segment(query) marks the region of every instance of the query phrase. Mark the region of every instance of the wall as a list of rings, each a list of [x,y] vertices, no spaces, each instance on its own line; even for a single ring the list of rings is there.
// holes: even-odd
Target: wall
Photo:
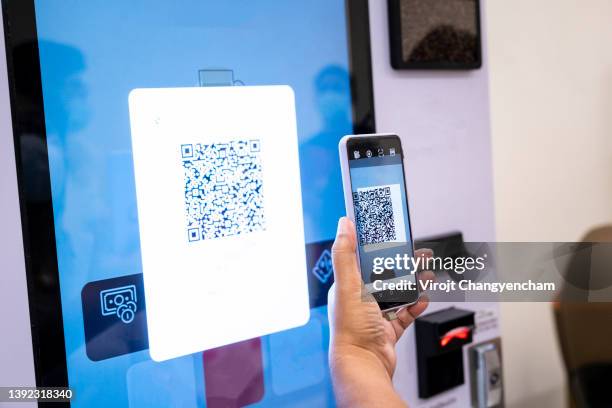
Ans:
[[[579,0],[515,0],[511,2],[494,0],[489,2],[489,45],[491,73],[491,102],[493,123],[497,226],[498,238],[505,240],[528,239],[534,241],[579,239],[590,226],[612,221],[612,49],[612,3],[607,0],[593,0],[586,3]]]
[[[31,386],[35,384],[27,291],[24,264],[24,258],[19,207],[14,150],[6,66],[6,57],[2,21],[2,10],[0,10],[0,196],[2,200],[0,204],[0,291],[0,321],[2,325],[0,329],[0,386]],[[32,403],[24,404],[24,408],[36,405]],[[0,408],[10,404],[0,402]]]
[[[492,241],[495,236],[491,148],[489,112],[488,65],[486,49],[486,24],[483,31],[484,51],[482,68],[474,71],[395,71],[390,66],[387,2],[383,0],[369,0],[370,9],[373,75],[377,130],[381,133],[397,133],[401,138],[406,157],[405,166],[414,236],[418,238],[457,230],[463,232],[465,239],[473,241]],[[470,391],[468,386],[458,387],[426,400],[418,400],[414,332],[411,326],[397,345],[398,365],[394,379],[397,390],[412,408],[437,406],[454,407],[470,406]],[[490,315],[497,324],[498,304],[460,303],[454,306]],[[499,336],[498,327],[494,324],[489,330],[478,330],[474,343]],[[428,313],[452,305],[431,303]],[[465,377],[468,378],[467,365],[464,360]]]
[[[608,0],[540,0],[535,2],[527,0],[492,0],[487,2],[494,173],[497,239],[501,241],[576,241],[593,225],[612,222],[612,46],[612,3]],[[507,402],[512,406],[560,407],[565,379],[549,304],[503,304],[501,309],[504,344]]]
[[[377,131],[381,133],[397,133],[402,139],[406,158],[405,163],[414,234],[417,238],[457,230],[462,231],[467,241],[492,240],[495,234],[489,112],[488,69],[486,50],[486,28],[484,38],[483,69],[471,71],[395,71],[390,64],[387,13],[387,2],[382,0],[370,0],[370,11],[373,75]]]

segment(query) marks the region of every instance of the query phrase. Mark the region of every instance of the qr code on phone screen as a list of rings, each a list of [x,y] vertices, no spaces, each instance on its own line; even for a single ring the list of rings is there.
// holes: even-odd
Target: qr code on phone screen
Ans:
[[[397,237],[394,216],[393,203],[390,186],[378,187],[353,192],[353,197],[355,212],[357,234],[360,245],[365,245],[396,241]]]
[[[260,141],[251,139],[209,144],[185,144],[181,146],[181,155],[184,172],[185,192],[185,207],[187,222],[186,228],[189,242],[218,238],[264,230],[265,226],[263,199],[263,183],[260,153]]]

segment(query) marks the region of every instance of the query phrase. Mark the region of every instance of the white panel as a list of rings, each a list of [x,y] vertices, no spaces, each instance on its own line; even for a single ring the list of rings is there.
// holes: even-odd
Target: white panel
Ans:
[[[19,203],[9,95],[2,13],[0,8],[0,180],[0,196],[2,200],[0,210],[0,278],[0,321],[2,325],[0,332],[0,386],[35,386],[35,380],[25,268]],[[24,407],[36,407],[35,403],[19,404]],[[9,405],[0,402],[0,407]]]
[[[370,0],[370,12],[373,76],[377,132],[382,133],[393,133],[400,136],[405,155],[405,167],[413,230],[416,239],[427,236],[461,230],[466,241],[491,241],[495,239],[488,83],[488,70],[486,44],[486,24],[482,26],[483,64],[481,69],[469,71],[397,71],[392,69],[390,62],[387,1]],[[395,387],[404,400],[412,407],[470,407],[470,395],[467,357],[464,350],[464,370],[465,384],[425,400],[418,399],[416,350],[414,327],[410,327],[397,345],[398,364],[394,378]],[[489,321],[486,329],[476,333],[474,343],[499,336],[499,305],[495,303],[431,303],[426,314],[451,306],[476,311],[476,325],[480,319]]]
[[[129,101],[145,291],[150,352],[154,360],[164,360],[300,326],[309,320],[309,309],[297,136],[294,93],[287,85],[266,87],[240,87],[140,89],[131,92]],[[229,320],[245,314],[247,309],[249,317],[236,324],[228,324]]]
[[[382,133],[393,133],[400,136],[405,155],[405,170],[415,238],[457,230],[463,231],[465,240],[486,241],[494,239],[494,214],[488,83],[488,69],[486,47],[486,30],[483,23],[483,64],[481,69],[468,71],[394,71],[390,64],[389,38],[387,19],[387,1],[370,1],[371,34],[374,92],[377,132]]]

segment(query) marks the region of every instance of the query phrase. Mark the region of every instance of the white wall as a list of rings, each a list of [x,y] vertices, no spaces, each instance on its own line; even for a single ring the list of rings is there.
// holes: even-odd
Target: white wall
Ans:
[[[489,112],[488,65],[486,49],[487,35],[482,36],[485,46],[482,69],[469,71],[395,71],[390,66],[387,0],[369,0],[372,49],[373,77],[377,131],[395,133],[401,137],[405,155],[405,166],[414,236],[418,238],[453,231],[463,231],[465,239],[473,241],[493,241],[495,236],[491,147]],[[398,365],[394,378],[396,389],[412,408],[437,406],[454,407],[470,407],[470,390],[468,386],[458,387],[426,400],[418,399],[414,332],[411,326],[397,345]],[[475,311],[490,313],[497,323],[498,304],[462,303],[454,306]],[[478,331],[475,343],[500,336],[497,324],[492,324],[490,329]],[[436,301],[429,306],[429,312],[450,306]],[[465,364],[465,377],[469,378]]]
[[[487,9],[496,219],[497,240],[502,241],[573,241],[579,239],[591,226],[612,221],[612,3],[608,0],[511,0],[489,0]],[[504,341],[507,402],[512,406],[560,407],[565,379],[549,304],[503,304],[502,309],[502,328]]]
[[[489,111],[488,66],[486,51],[486,34],[483,39],[485,46],[482,69],[463,71],[399,71],[391,69],[390,60],[387,1],[381,0],[369,0],[370,14],[374,94],[377,131],[381,133],[394,133],[400,135],[405,155],[406,181],[408,186],[413,232],[417,238],[454,231],[463,231],[465,239],[473,241],[492,241],[495,235]]]
[[[498,238],[504,240],[577,240],[594,224],[612,221],[612,5],[609,0],[537,0],[488,1],[491,104],[493,126],[497,225]]]
[[[33,386],[35,383],[27,292],[24,264],[24,258],[18,195],[9,98],[5,48],[2,21],[2,10],[0,10],[0,199],[0,325],[0,386]],[[22,407],[32,407],[37,404],[29,403]],[[10,404],[0,402],[0,408]]]

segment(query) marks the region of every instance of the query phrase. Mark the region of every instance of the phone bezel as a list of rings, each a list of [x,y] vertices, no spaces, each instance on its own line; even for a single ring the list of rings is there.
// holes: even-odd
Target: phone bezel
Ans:
[[[355,223],[354,205],[352,195],[352,183],[349,163],[352,159],[350,153],[359,145],[361,150],[370,147],[374,153],[376,147],[391,147],[389,141],[393,141],[392,146],[399,146],[399,152],[402,162],[402,174],[406,195],[405,197],[407,209],[408,225],[411,243],[412,257],[415,253],[411,219],[410,215],[409,196],[406,180],[406,173],[404,163],[404,152],[400,137],[394,134],[366,134],[362,135],[348,135],[342,138],[339,144],[346,210],[348,217]],[[416,287],[414,301],[391,302],[379,301],[375,295],[391,292],[387,290],[372,293],[382,312],[387,312],[415,304],[421,295],[417,284]],[[358,262],[361,269],[360,262],[359,251],[357,247],[356,253]],[[418,283],[418,277],[416,279]]]

